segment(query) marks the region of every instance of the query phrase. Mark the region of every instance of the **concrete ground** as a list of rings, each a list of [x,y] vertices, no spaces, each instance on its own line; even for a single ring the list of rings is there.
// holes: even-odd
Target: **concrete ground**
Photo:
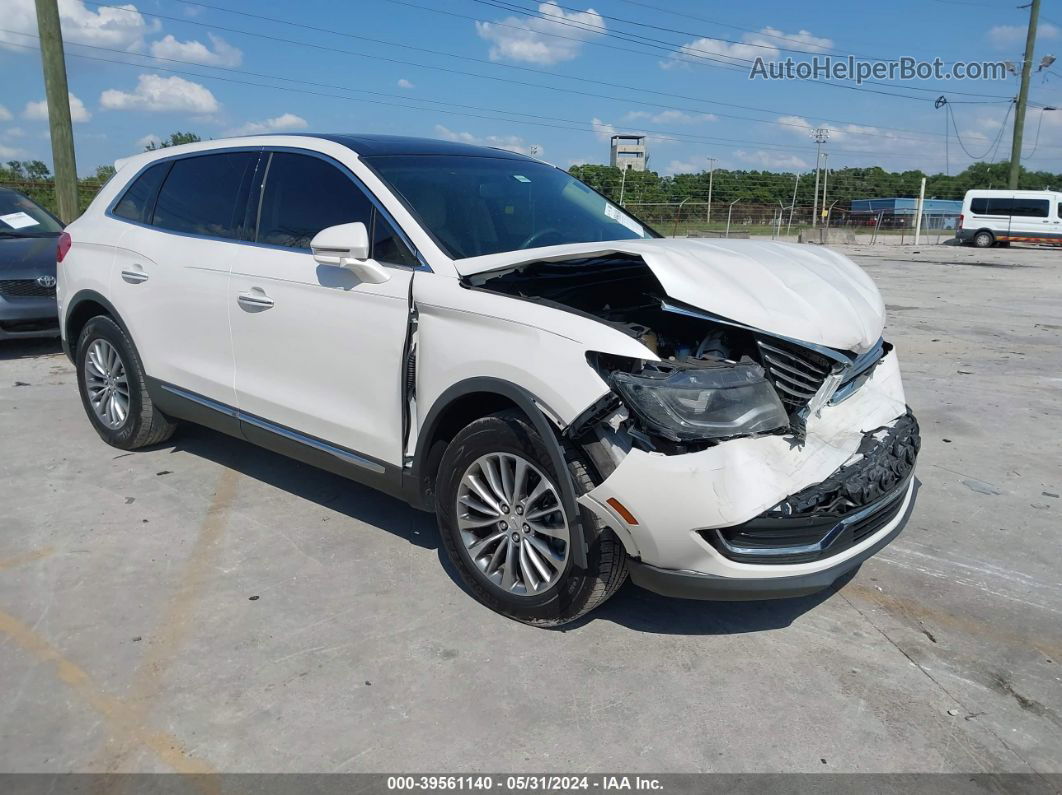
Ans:
[[[889,337],[899,348],[910,400],[923,426],[919,503],[906,532],[838,591],[792,601],[733,604],[662,599],[628,585],[606,606],[567,632],[526,628],[484,609],[463,592],[442,560],[432,518],[349,482],[202,429],[187,426],[168,446],[129,454],[102,445],[83,415],[71,367],[53,343],[0,344],[0,771],[857,771],[1062,772],[1062,457],[1062,252],[1015,248],[983,252],[941,246],[923,250],[857,247],[850,252],[879,282],[889,307]]]

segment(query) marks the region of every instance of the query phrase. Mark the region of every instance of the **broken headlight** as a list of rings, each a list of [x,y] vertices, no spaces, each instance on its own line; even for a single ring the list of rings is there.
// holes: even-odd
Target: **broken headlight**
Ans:
[[[679,369],[655,363],[638,374],[617,371],[612,374],[612,384],[628,406],[646,425],[650,431],[673,441],[688,441],[730,437],[772,431],[789,426],[789,419],[775,389],[766,379],[760,366],[746,359],[737,363],[714,363]]]

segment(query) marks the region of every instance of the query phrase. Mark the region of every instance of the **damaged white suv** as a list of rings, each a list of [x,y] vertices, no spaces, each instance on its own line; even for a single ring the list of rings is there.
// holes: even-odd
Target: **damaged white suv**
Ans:
[[[750,241],[667,240],[560,169],[511,152],[429,140],[381,136],[272,135],[206,142],[145,153],[119,162],[117,174],[59,240],[59,295],[62,332],[89,419],[105,442],[126,450],[165,441],[179,419],[200,423],[378,488],[438,515],[441,541],[470,591],[489,607],[523,622],[550,626],[573,620],[607,599],[627,579],[661,594],[708,599],[755,599],[806,594],[829,586],[897,536],[912,505],[919,428],[906,405],[895,352],[882,338],[885,311],[877,289],[857,265],[829,249]]]

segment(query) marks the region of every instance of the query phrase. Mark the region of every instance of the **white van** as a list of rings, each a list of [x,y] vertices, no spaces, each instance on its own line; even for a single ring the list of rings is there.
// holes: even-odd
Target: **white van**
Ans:
[[[971,190],[966,193],[958,226],[957,237],[961,242],[984,248],[1012,242],[1062,244],[1062,193],[1049,191]]]

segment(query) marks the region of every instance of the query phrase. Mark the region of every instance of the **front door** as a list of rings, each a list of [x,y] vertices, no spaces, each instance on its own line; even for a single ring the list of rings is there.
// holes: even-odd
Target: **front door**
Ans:
[[[236,363],[236,390],[240,410],[254,427],[276,426],[290,438],[309,437],[397,467],[402,464],[402,359],[408,325],[410,285],[416,261],[363,189],[343,166],[322,157],[285,151],[272,153],[264,171],[255,245],[244,247],[231,275],[228,306]],[[346,268],[317,264],[308,246],[313,236],[324,227],[359,221],[365,223],[373,237],[373,255],[386,267],[391,279],[381,284],[362,283]]]

